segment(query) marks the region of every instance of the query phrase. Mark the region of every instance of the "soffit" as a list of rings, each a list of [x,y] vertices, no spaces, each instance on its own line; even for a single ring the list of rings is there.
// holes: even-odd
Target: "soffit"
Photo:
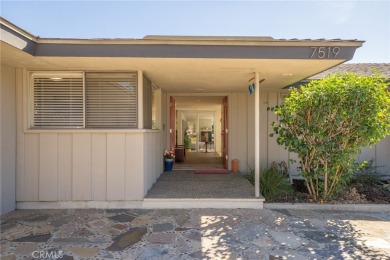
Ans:
[[[7,44],[1,42],[1,62],[9,66],[31,70],[56,70],[79,71],[134,71],[143,70],[148,77],[159,87],[167,92],[178,93],[192,93],[196,92],[213,93],[245,92],[255,71],[260,73],[260,79],[265,79],[260,86],[261,91],[274,91],[334,66],[344,62],[344,60],[331,59],[327,60],[309,59],[222,59],[200,58],[138,58],[120,57],[116,58],[108,57],[35,57],[25,53]]]

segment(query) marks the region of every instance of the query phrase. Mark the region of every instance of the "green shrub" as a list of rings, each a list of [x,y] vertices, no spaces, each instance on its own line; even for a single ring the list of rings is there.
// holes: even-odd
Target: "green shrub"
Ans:
[[[260,174],[260,192],[267,200],[271,200],[277,196],[283,194],[290,194],[293,190],[292,186],[290,183],[288,178],[280,171],[276,169],[271,167],[261,171]],[[250,166],[249,168],[249,173],[247,176],[248,179],[253,185],[255,180],[254,171]]]
[[[292,152],[297,153],[308,191],[316,201],[324,201],[332,199],[336,193],[344,188],[352,176],[352,166],[354,158],[359,154],[362,147],[369,146],[374,144],[388,135],[390,131],[390,93],[388,89],[388,84],[383,77],[375,74],[367,77],[349,73],[330,75],[320,80],[313,81],[300,89],[293,89],[283,104],[269,109],[277,114],[280,122],[273,122],[274,132],[278,137],[277,142]]]
[[[378,166],[374,166],[373,164],[373,160],[369,160],[371,161],[365,161],[361,163],[356,163],[353,172],[352,182],[356,183],[363,186],[368,186],[372,187],[374,186],[381,185],[382,184],[381,180],[384,176],[377,171]]]

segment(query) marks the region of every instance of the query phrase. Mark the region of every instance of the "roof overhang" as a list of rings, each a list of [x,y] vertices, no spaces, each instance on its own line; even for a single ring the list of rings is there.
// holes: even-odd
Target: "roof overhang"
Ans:
[[[44,39],[36,37],[1,18],[1,63],[14,67],[20,67],[32,70],[66,70],[99,71],[109,70],[122,71],[133,71],[142,70],[160,87],[169,92],[193,92],[200,88],[204,92],[241,92],[247,90],[248,81],[252,78],[254,72],[260,72],[260,78],[265,80],[261,85],[262,90],[272,90],[279,89],[344,62],[352,59],[356,49],[362,45],[363,41],[349,40],[276,40],[270,37],[200,37],[166,36],[148,36],[142,39]]]

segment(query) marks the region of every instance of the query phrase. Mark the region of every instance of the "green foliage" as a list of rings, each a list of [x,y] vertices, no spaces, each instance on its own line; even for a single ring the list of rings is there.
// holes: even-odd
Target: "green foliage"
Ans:
[[[186,135],[184,139],[185,150],[186,149],[191,149],[191,139],[189,135]]]
[[[383,185],[382,184],[381,180],[385,175],[380,174],[377,170],[378,166],[374,166],[373,164],[373,160],[369,160],[371,161],[365,161],[361,163],[355,163],[355,168],[354,166],[352,181],[363,186],[368,186],[370,187]]]
[[[308,190],[316,201],[330,199],[334,193],[348,183],[352,174],[351,166],[354,158],[360,151],[361,147],[372,145],[389,134],[390,122],[390,96],[386,83],[382,77],[378,75],[366,77],[349,73],[332,75],[323,79],[311,82],[299,90],[295,88],[286,99],[285,104],[271,108],[279,117],[279,123],[273,123],[274,133],[278,135],[277,143],[286,147],[289,151],[297,153]]]
[[[290,194],[293,190],[292,186],[290,183],[288,178],[280,171],[272,167],[260,172],[260,193],[268,200],[272,200],[275,196],[283,194]],[[247,176],[248,179],[253,185],[255,181],[254,171],[250,166],[249,169],[249,173]]]

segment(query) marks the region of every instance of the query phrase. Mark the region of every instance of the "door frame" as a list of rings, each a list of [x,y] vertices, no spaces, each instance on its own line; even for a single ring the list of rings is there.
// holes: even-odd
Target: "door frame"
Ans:
[[[165,125],[169,127],[167,127],[167,131],[165,134],[164,141],[165,147],[169,147],[170,145],[170,133],[169,129],[170,125],[170,103],[171,97],[180,96],[192,96],[190,97],[197,96],[214,96],[227,97],[228,109],[229,112],[230,110],[230,106],[231,94],[229,93],[175,93],[169,92],[167,93],[166,94],[166,103],[165,110],[166,112]],[[230,142],[230,138],[228,141],[227,152],[228,156],[230,153],[231,149],[229,144]],[[228,129],[230,129],[230,121],[228,120]],[[230,160],[229,155],[228,157],[227,162]],[[175,123],[176,121],[176,112],[175,114]],[[228,119],[229,117],[230,116],[228,113]],[[221,141],[221,146],[222,144],[222,139]]]

